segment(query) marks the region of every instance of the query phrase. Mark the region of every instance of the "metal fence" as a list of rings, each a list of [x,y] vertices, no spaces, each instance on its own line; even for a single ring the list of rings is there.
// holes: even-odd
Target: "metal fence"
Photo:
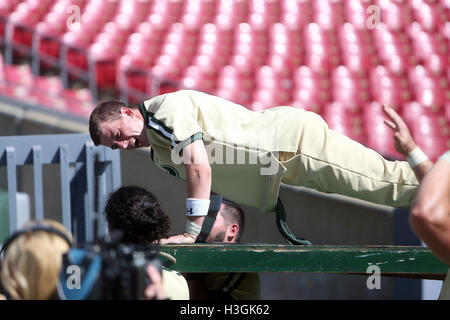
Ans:
[[[71,231],[75,236],[78,243],[94,240],[104,235],[107,231],[106,221],[102,213],[107,196],[121,185],[120,154],[108,148],[94,145],[89,134],[55,134],[49,135],[10,136],[0,137],[0,169],[6,166],[6,176],[8,196],[9,234],[19,228],[17,206],[17,169],[21,166],[32,165],[33,178],[34,218],[38,220],[45,218],[43,195],[43,165],[54,164],[59,165],[60,181],[61,190],[60,194],[62,222],[67,230]]]

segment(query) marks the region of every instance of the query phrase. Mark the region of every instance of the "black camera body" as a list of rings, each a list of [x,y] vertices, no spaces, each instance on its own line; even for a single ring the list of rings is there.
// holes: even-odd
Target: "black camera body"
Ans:
[[[128,245],[120,244],[116,250],[107,250],[102,253],[103,262],[102,279],[102,284],[103,288],[102,299],[125,299],[138,300],[145,299],[144,292],[146,287],[150,284],[150,280],[147,274],[147,269],[148,265],[155,265],[159,271],[162,272],[162,264],[156,252],[147,248],[138,248],[133,245]]]
[[[71,248],[64,256],[57,290],[58,298],[65,300],[109,300],[113,299],[126,300],[134,300],[145,299],[144,293],[147,286],[150,282],[147,273],[147,267],[152,264],[162,273],[162,263],[159,257],[159,247],[155,245],[141,245],[120,243],[120,235],[115,234],[108,239],[92,244],[87,244],[80,248]]]

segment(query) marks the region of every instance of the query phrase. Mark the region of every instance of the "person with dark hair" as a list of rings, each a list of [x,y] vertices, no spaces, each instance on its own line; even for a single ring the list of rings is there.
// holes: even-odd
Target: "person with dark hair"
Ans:
[[[122,234],[121,242],[126,243],[145,245],[149,245],[155,243],[159,243],[162,237],[167,237],[170,226],[170,221],[168,216],[161,210],[159,202],[155,196],[150,192],[142,188],[134,186],[128,186],[120,188],[111,194],[108,199],[105,208],[105,213],[108,224],[109,232],[120,230]],[[163,268],[162,273],[163,283],[163,287],[167,297],[173,300],[189,300],[189,289],[185,278],[180,273]]]
[[[105,207],[105,211],[110,232],[120,229],[123,233],[122,242],[142,244],[161,243],[162,237],[167,237],[170,226],[170,219],[160,207],[159,201],[152,193],[140,187],[134,186],[120,188],[110,195]],[[212,274],[189,276],[190,299],[260,299],[260,287],[258,273],[210,273]],[[245,226],[245,217],[243,209],[237,203],[223,198],[211,231],[205,242],[237,243],[241,240]],[[167,287],[166,292],[169,296],[175,290]],[[166,277],[163,272],[163,283],[166,287]]]
[[[91,137],[96,145],[100,144],[110,148],[126,150],[151,146],[152,161],[160,168],[186,181],[187,196],[186,203],[186,218],[200,227],[209,211],[211,191],[243,205],[248,205],[266,212],[275,212],[281,183],[310,188],[327,193],[335,193],[389,206],[409,208],[418,187],[417,179],[406,161],[389,161],[376,152],[329,128],[324,120],[315,113],[286,106],[281,106],[259,111],[253,111],[225,99],[194,90],[180,90],[151,98],[138,106],[129,106],[117,101],[107,101],[98,105],[91,114],[89,125]],[[195,242],[196,235],[188,228],[186,233],[171,238],[175,242]],[[239,159],[249,159],[242,163]]]
[[[105,211],[110,231],[119,229],[123,232],[122,239],[123,242],[143,244],[149,244],[157,242],[163,238],[167,238],[170,227],[170,221],[168,216],[163,212],[157,199],[152,193],[142,188],[133,186],[123,187],[112,194],[106,204]]]

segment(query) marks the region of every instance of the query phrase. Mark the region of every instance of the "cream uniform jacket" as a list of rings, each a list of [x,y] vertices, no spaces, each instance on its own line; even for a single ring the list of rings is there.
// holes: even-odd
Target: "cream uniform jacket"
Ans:
[[[281,182],[293,185],[309,187],[323,192],[337,193],[365,200],[397,207],[409,207],[418,185],[413,172],[407,162],[387,161],[377,153],[348,138],[329,129],[321,117],[313,113],[286,106],[277,107],[255,112],[225,99],[193,90],[182,90],[154,97],[141,103],[140,110],[144,117],[153,160],[159,167],[180,178],[185,180],[185,170],[181,160],[182,148],[198,139],[203,139],[207,152],[212,171],[212,191],[238,203],[252,206],[265,211],[274,211]]]

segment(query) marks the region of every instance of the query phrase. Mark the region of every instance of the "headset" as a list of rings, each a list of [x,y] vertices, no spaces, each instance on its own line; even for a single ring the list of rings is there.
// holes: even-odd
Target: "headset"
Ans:
[[[72,241],[67,234],[46,223],[40,222],[39,223],[26,227],[15,232],[8,237],[4,242],[0,250],[0,274],[2,268],[3,260],[7,250],[11,243],[19,237],[24,234],[31,233],[39,231],[43,231],[57,235],[63,239],[67,242],[70,248],[73,246]],[[4,288],[0,278],[0,293],[6,296],[8,300],[10,297],[6,289]]]

